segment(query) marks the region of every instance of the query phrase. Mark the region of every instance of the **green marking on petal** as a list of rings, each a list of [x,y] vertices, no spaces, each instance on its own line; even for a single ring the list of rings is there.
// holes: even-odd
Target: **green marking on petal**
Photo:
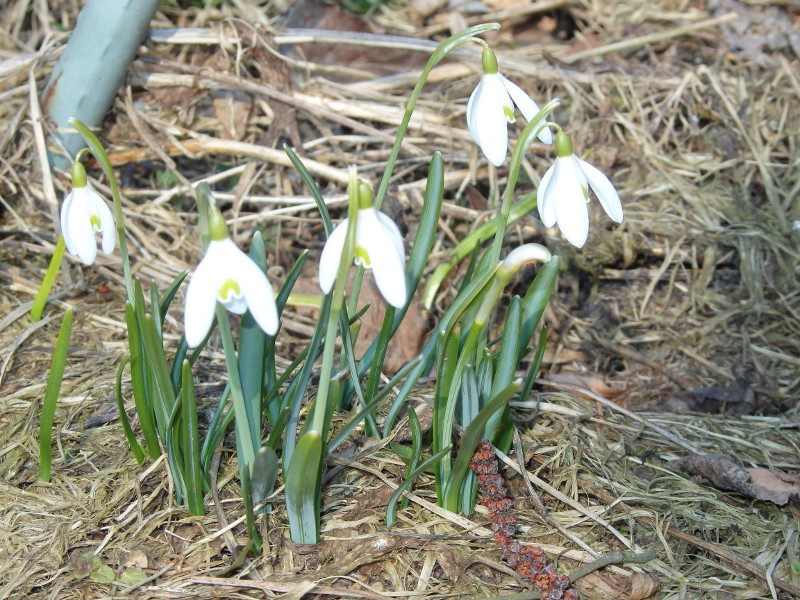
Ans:
[[[508,121],[511,123],[515,122],[515,116],[514,118],[513,108],[509,105],[504,105],[503,108],[504,113]]]
[[[94,214],[90,214],[90,222],[93,228],[94,233],[95,232],[103,230],[102,229],[100,220],[98,215]]]
[[[585,200],[588,204],[589,200],[589,191],[587,186],[585,185],[581,185],[582,189]]]
[[[354,262],[359,265],[363,266],[365,268],[371,268],[371,264],[367,250],[360,246],[357,246],[355,252],[355,257]]]
[[[229,301],[231,297],[241,297],[241,292],[240,287],[236,281],[232,279],[226,279],[220,287],[218,291],[218,295],[221,301],[225,303]]]

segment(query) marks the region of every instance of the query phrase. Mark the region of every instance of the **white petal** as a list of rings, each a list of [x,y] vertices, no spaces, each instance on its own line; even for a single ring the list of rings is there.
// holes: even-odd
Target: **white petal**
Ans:
[[[556,161],[555,170],[548,188],[548,195],[552,194],[552,199],[555,205],[556,220],[562,233],[569,242],[579,248],[584,245],[588,236],[589,220],[587,203],[584,191],[585,179],[580,169],[577,159],[573,156],[569,157],[561,157]]]
[[[213,321],[218,289],[218,272],[220,265],[215,259],[213,250],[218,241],[209,243],[209,250],[192,275],[186,293],[184,315],[184,327],[187,344],[193,348],[198,346],[204,339],[208,333]]]
[[[68,228],[68,217],[73,201],[73,194],[71,191],[66,197],[62,205],[61,212],[61,230],[69,253],[73,255],[77,255],[77,251],[73,242],[72,243],[72,238]]]
[[[240,288],[247,307],[258,325],[266,334],[275,335],[278,329],[278,313],[273,290],[266,276],[256,264],[246,255],[237,249],[239,257],[235,262],[231,261],[229,268],[229,277],[235,280]]]
[[[480,94],[476,97],[472,107],[472,128],[471,133],[489,161],[496,166],[500,166],[506,158],[508,140],[507,126],[508,118],[503,107],[507,107],[513,112],[513,105],[499,74],[483,76]]]
[[[97,247],[90,218],[90,201],[87,195],[88,187],[73,189],[71,203],[66,218],[66,229],[74,251],[72,253],[76,255],[87,265],[93,264],[97,253]]]
[[[378,213],[372,209],[373,215],[365,214],[363,222],[359,213],[358,234],[358,245],[364,248],[368,255],[376,282],[379,290],[389,304],[401,309],[406,303],[406,288],[404,268],[404,255],[398,253],[396,244],[386,238],[399,238],[399,229],[392,223],[393,227],[386,227],[382,220],[377,217]]]
[[[474,117],[475,103],[476,98],[480,96],[483,82],[483,77],[481,80],[473,91],[468,101],[467,110],[467,124],[471,135],[476,144],[481,145],[477,136],[477,132],[474,127],[475,119]]]
[[[546,172],[537,190],[537,206],[541,220],[545,227],[551,228],[556,224],[555,203],[555,198],[553,194],[549,194],[548,191],[556,165],[552,165]]]
[[[405,262],[405,250],[402,235],[399,229],[393,220],[385,214],[375,210],[378,219],[381,225],[386,231],[386,235],[393,245],[401,261]]]
[[[319,281],[321,289],[326,294],[330,292],[333,287],[341,260],[344,249],[346,238],[348,220],[346,217],[342,222],[337,225],[331,233],[323,248],[320,258],[319,267]]]
[[[517,85],[501,75],[504,84],[508,93],[515,104],[519,108],[526,120],[530,122],[536,115],[540,109],[533,99]],[[552,144],[553,140],[552,133],[548,127],[542,129],[538,136],[539,140],[546,144]],[[544,118],[537,123],[540,124],[544,123]]]
[[[598,169],[584,160],[578,158],[578,163],[588,182],[608,216],[617,223],[621,223],[623,219],[623,211],[618,194],[610,180]]]
[[[114,249],[116,240],[116,232],[115,221],[111,211],[102,196],[91,188],[87,186],[87,188],[94,207],[94,211],[100,220],[102,236],[102,249],[104,254],[108,255],[112,253]]]

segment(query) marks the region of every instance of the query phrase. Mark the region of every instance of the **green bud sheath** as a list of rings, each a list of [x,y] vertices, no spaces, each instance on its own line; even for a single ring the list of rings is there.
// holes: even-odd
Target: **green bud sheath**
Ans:
[[[494,52],[489,47],[484,47],[482,54],[482,62],[483,70],[484,74],[488,75],[497,74],[498,72],[498,66],[496,56]]]
[[[227,227],[224,218],[216,208],[212,208],[209,220],[209,230],[211,241],[224,241],[227,237]]]
[[[573,146],[570,138],[563,130],[559,130],[555,137],[555,141],[557,156],[563,158],[573,155]]]
[[[73,163],[71,171],[72,187],[75,188],[82,188],[87,186],[87,178],[85,169],[81,163],[77,161]]]

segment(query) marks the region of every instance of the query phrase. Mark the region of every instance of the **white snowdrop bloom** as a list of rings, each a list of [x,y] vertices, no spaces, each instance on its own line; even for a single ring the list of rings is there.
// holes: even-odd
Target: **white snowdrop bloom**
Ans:
[[[541,220],[547,228],[557,225],[570,243],[579,248],[584,245],[588,236],[589,225],[588,200],[589,202],[588,187],[593,190],[605,211],[614,222],[621,223],[623,219],[623,211],[620,199],[614,187],[606,176],[597,168],[574,155],[570,138],[565,132],[559,131],[555,137],[557,154],[556,161],[546,172],[537,191],[537,205]]]
[[[368,269],[372,269],[378,289],[388,304],[400,309],[406,304],[405,255],[402,237],[397,225],[385,214],[370,206],[358,209],[356,224],[356,243],[354,263]],[[320,257],[319,270],[320,285],[324,293],[329,293],[333,287],[344,250],[349,219],[346,218],[334,228],[324,246]]]
[[[488,48],[484,48],[482,58],[484,74],[469,99],[467,109],[467,122],[470,133],[489,161],[496,166],[500,166],[506,157],[508,141],[507,123],[514,123],[514,106],[516,105],[528,121],[534,118],[539,111],[538,105],[517,85],[507,79],[498,72],[497,62],[494,52]],[[540,131],[538,138],[545,144],[552,144],[552,132],[546,127]],[[544,118],[539,123],[544,123]]]
[[[266,276],[252,259],[243,252],[228,238],[223,217],[218,211],[214,210],[210,217],[211,240],[205,255],[194,272],[188,286],[185,302],[184,323],[187,344],[191,347],[196,347],[204,340],[212,325],[217,300],[234,314],[242,314],[248,309],[259,326],[266,334],[273,335],[277,333],[279,321],[273,290]]]
[[[63,202],[61,212],[61,228],[68,251],[79,258],[88,266],[94,263],[97,253],[97,244],[95,236],[98,232],[102,234],[101,245],[104,254],[108,255],[113,252],[116,240],[115,221],[111,211],[103,198],[88,183],[84,167],[76,161],[72,168],[72,189]]]

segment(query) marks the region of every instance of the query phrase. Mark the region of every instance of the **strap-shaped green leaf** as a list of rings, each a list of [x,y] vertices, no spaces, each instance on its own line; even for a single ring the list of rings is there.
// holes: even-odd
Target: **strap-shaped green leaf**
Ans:
[[[143,463],[145,457],[144,450],[137,440],[132,429],[125,409],[122,391],[122,378],[125,366],[131,361],[129,356],[123,359],[120,363],[117,370],[115,390],[116,396],[116,401],[118,413],[123,430],[130,447],[134,454],[139,465]]]
[[[239,370],[247,422],[250,430],[250,439],[254,445],[252,451],[254,455],[260,446],[261,430],[261,404],[262,400],[267,337],[248,310],[241,318],[238,358]],[[267,272],[266,255],[264,241],[258,230],[253,235],[249,256],[256,263],[263,273]]]
[[[393,494],[388,503],[386,520],[388,528],[393,525],[395,518],[397,501],[402,493],[408,489],[413,483],[415,479],[431,465],[435,464],[446,456],[450,451],[452,447],[448,446],[421,463],[415,470],[411,472]]]
[[[444,508],[456,512],[461,504],[460,499],[463,479],[469,470],[469,464],[474,453],[481,440],[486,424],[492,415],[506,406],[522,384],[522,380],[518,379],[502,391],[489,402],[485,408],[481,410],[470,425],[466,428],[462,437],[460,447],[449,478],[444,487],[443,500],[442,504]]]
[[[292,541],[299,543],[314,544],[319,542],[320,524],[320,493],[322,462],[324,448],[320,431],[310,430],[301,436],[294,451],[288,469],[284,472],[286,503]]]
[[[56,406],[65,368],[71,334],[73,318],[73,308],[68,308],[63,317],[54,352],[40,416],[39,442],[40,448],[40,461],[39,477],[46,481],[50,481],[51,473],[51,438]]]
[[[541,267],[534,280],[522,300],[522,308],[520,338],[520,347],[518,351],[518,362],[525,353],[549,300],[557,278],[559,262],[557,256],[553,256],[550,260]]]
[[[126,327],[127,325],[132,390],[137,414],[149,454],[152,459],[159,457],[161,453],[151,400],[148,394],[146,383],[147,379],[143,357],[144,349],[140,334],[140,330],[133,305],[127,301],[125,305]]]
[[[203,499],[204,495],[204,480],[200,462],[198,421],[195,392],[190,364],[188,360],[184,360],[182,364],[182,381],[180,398],[183,409],[182,414],[182,422],[183,434],[182,439],[184,462],[184,478],[186,486],[186,497],[190,515],[201,516],[205,514]]]

